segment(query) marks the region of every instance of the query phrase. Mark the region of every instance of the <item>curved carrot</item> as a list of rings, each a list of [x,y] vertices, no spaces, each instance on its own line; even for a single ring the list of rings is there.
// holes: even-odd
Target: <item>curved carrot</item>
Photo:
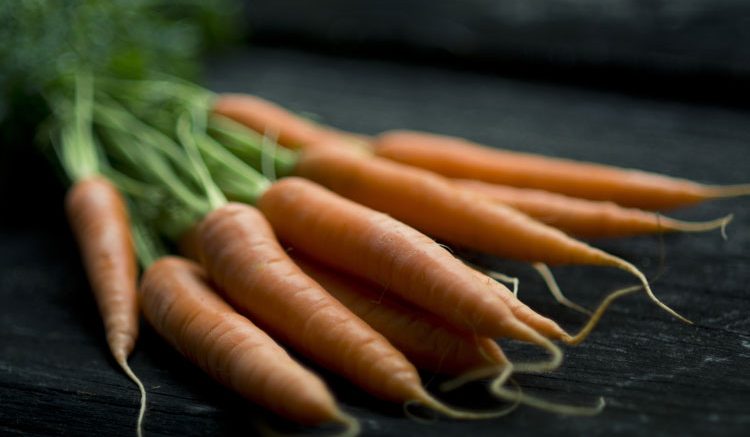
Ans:
[[[383,337],[358,318],[301,271],[280,246],[269,224],[258,211],[247,205],[230,203],[208,214],[198,227],[198,242],[202,261],[214,282],[223,289],[231,303],[242,312],[249,315],[274,336],[324,366],[335,371],[374,395],[383,399],[398,402],[415,401],[455,418],[475,418],[494,417],[493,413],[474,413],[457,411],[442,404],[426,392],[413,365]]]
[[[665,232],[701,232],[717,229],[723,229],[731,221],[732,216],[704,222],[688,222],[674,219],[651,212],[633,208],[626,208],[609,201],[596,201],[572,197],[547,191],[507,186],[470,179],[456,179],[452,181],[464,188],[483,194],[498,202],[512,207],[536,219],[572,235],[587,238],[631,236],[642,234]]]
[[[655,210],[674,208],[716,198],[750,194],[750,185],[723,186],[712,186],[656,174],[610,166],[485,147],[460,138],[410,131],[391,131],[379,135],[373,142],[375,153],[379,156],[432,171],[453,178],[475,179],[498,184],[547,190],[571,196],[596,200],[608,200],[624,206]]]
[[[336,271],[291,252],[295,263],[300,266],[305,273],[312,278],[355,314],[384,336],[414,364],[419,368],[438,373],[456,375],[481,368],[502,366],[508,364],[507,359],[497,343],[493,340],[485,337],[478,337],[446,327],[440,319],[388,296],[385,291],[378,293],[374,285],[341,272]]]
[[[137,267],[126,205],[118,190],[105,178],[98,176],[90,176],[75,183],[67,193],[65,201],[67,216],[81,252],[87,276],[104,324],[107,342],[113,357],[127,375],[139,388],[141,395],[141,405],[138,420],[137,430],[140,436],[145,408],[145,389],[127,363],[127,358],[133,350],[138,333]]]
[[[634,266],[626,261],[567,236],[561,231],[537,221],[510,207],[490,201],[484,196],[459,188],[443,177],[428,171],[378,157],[366,157],[348,150],[317,148],[303,151],[300,155],[294,174],[310,179],[339,194],[376,210],[382,211],[427,234],[455,244],[506,258],[552,264],[578,264],[608,266],[628,271],[639,279],[652,300],[675,317],[688,321],[656,298],[643,274]]]
[[[272,339],[249,320],[238,314],[211,289],[203,269],[195,263],[175,257],[165,257],[153,263],[145,273],[141,284],[142,304],[145,317],[160,335],[181,353],[216,380],[248,399],[282,416],[300,423],[314,425],[335,420],[353,427],[355,422],[339,409],[333,396],[320,378],[296,362]]]
[[[317,260],[373,281],[412,303],[444,318],[446,322],[460,329],[493,338],[508,337],[539,344],[539,336],[536,331],[555,339],[567,338],[567,334],[554,322],[536,313],[516,299],[507,288],[488,277],[483,277],[452,256],[448,251],[420,232],[388,216],[341,197],[315,184],[300,178],[287,177],[272,185],[258,201],[258,207],[268,219],[280,238]]]

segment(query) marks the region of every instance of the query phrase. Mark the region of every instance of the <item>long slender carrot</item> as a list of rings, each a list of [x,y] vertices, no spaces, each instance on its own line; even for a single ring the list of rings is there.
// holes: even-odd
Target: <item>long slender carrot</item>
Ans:
[[[198,227],[198,241],[202,262],[213,280],[225,293],[231,303],[242,312],[249,315],[274,336],[324,366],[335,371],[374,395],[383,399],[402,403],[415,401],[455,418],[469,419],[495,417],[495,413],[477,413],[458,411],[442,404],[425,391],[414,366],[383,337],[353,314],[304,273],[288,256],[276,240],[272,229],[261,213],[248,205],[229,203],[207,215]],[[528,332],[527,337],[541,343],[550,342],[534,331],[519,322],[520,327]],[[272,186],[262,198],[275,191]]]
[[[352,427],[357,427],[356,421],[340,410],[333,396],[320,378],[296,362],[272,339],[249,320],[237,313],[210,288],[206,274],[198,264],[175,257],[164,257],[152,264],[145,273],[141,285],[142,304],[144,315],[157,332],[182,354],[219,382],[243,396],[283,417],[305,424],[315,425],[331,421],[340,422]]]
[[[126,206],[122,197],[115,187],[103,177],[93,176],[80,180],[71,187],[66,196],[65,205],[70,224],[79,246],[88,278],[104,324],[107,342],[111,352],[119,366],[138,387],[141,393],[141,404],[138,420],[137,430],[140,436],[145,408],[145,388],[129,367],[127,360],[134,347],[138,332],[137,267]]]
[[[388,216],[341,197],[315,184],[300,178],[288,177],[279,181],[269,188],[258,201],[258,207],[268,219],[280,238],[312,257],[328,264],[375,282],[410,302],[444,318],[447,322],[460,329],[494,338],[509,337],[532,342],[538,342],[537,330],[550,338],[561,339],[567,338],[565,331],[552,321],[536,313],[516,299],[507,288],[488,277],[483,277],[452,256],[448,251],[420,232]]]
[[[512,187],[470,179],[455,179],[454,182],[460,186],[486,195],[496,201],[512,207],[534,218],[572,235],[585,238],[618,237],[661,232],[701,232],[717,229],[723,229],[732,219],[731,215],[714,220],[703,222],[690,222],[678,220],[640,209],[622,207],[612,202],[582,199],[542,190]]]
[[[539,222],[512,208],[492,201],[486,197],[455,186],[448,180],[434,173],[377,157],[368,157],[343,149],[319,149],[305,150],[300,156],[293,174],[310,179],[343,196],[390,215],[428,234],[452,243],[506,258],[551,264],[583,264],[615,267],[631,273],[643,283],[646,292],[653,301],[674,316],[688,321],[659,300],[653,293],[644,275],[634,266],[626,261],[570,237],[559,230]]]
[[[604,165],[484,147],[460,138],[409,131],[392,131],[379,135],[373,142],[374,151],[378,155],[392,160],[427,169],[452,178],[475,179],[498,184],[540,189],[593,200],[609,200],[621,205],[652,210],[662,210],[691,204],[715,198],[737,196],[750,194],[750,185],[712,186],[656,174]]]
[[[355,314],[383,335],[417,367],[434,372],[456,375],[481,368],[504,366],[508,361],[498,344],[490,338],[478,337],[449,328],[436,317],[397,300],[384,292],[378,293],[374,284],[326,267],[291,251],[293,259],[306,274],[312,278]]]

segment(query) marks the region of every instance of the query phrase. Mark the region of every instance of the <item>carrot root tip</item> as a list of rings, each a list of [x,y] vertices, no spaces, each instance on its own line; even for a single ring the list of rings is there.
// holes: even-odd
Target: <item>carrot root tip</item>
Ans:
[[[526,362],[513,364],[513,371],[517,373],[539,373],[551,371],[557,369],[562,364],[563,356],[562,350],[550,340],[540,334],[538,339],[536,340],[536,344],[548,351],[550,355],[549,359],[537,362]]]
[[[509,363],[505,365],[485,367],[480,368],[466,372],[454,378],[444,382],[439,387],[439,389],[444,392],[452,391],[468,383],[491,376],[496,376],[496,379],[506,380],[512,374],[513,366]]]
[[[536,263],[532,263],[532,266],[542,278],[550,292],[558,303],[575,311],[577,311],[590,316],[592,312],[584,307],[568,299],[562,292],[553,274],[547,265],[543,263],[538,262]]]
[[[494,381],[490,388],[491,393],[503,400],[514,401],[542,410],[565,415],[586,416],[590,416],[598,414],[602,411],[606,404],[604,397],[599,397],[596,404],[592,406],[581,406],[571,405],[553,402],[527,395],[522,392],[519,387],[518,391],[512,391],[504,387],[504,382],[498,381]]]
[[[136,431],[137,437],[143,437],[143,422],[145,414],[146,404],[146,394],[145,387],[129,366],[125,358],[121,356],[116,357],[118,363],[126,374],[138,387],[140,394],[140,406],[137,420]]]
[[[693,324],[693,322],[681,315],[657,298],[653,292],[646,277],[638,268],[626,261],[620,258],[612,257],[612,259],[617,267],[629,272],[635,276],[640,280],[647,295],[653,302],[673,316],[686,323]]]
[[[342,411],[338,411],[338,412],[334,420],[340,423],[346,427],[341,433],[334,435],[337,437],[352,437],[358,435],[361,431],[361,426],[359,421],[354,417]]]
[[[750,184],[736,184],[738,185],[719,186],[715,186],[710,188],[711,192],[711,197],[718,198],[736,197],[741,196],[750,195]]]
[[[460,409],[449,406],[438,400],[425,391],[423,391],[418,398],[411,401],[407,401],[404,405],[405,412],[409,415],[409,407],[416,405],[420,405],[453,419],[466,420],[479,420],[496,418],[507,415],[514,410],[518,406],[518,402],[494,411],[472,411]],[[411,417],[415,417],[413,414]]]
[[[728,215],[717,219],[700,222],[693,222],[677,220],[672,220],[668,222],[670,229],[683,232],[707,232],[715,229],[719,229],[723,239],[727,240],[726,228],[733,219],[733,214]]]
[[[586,324],[576,335],[563,339],[566,344],[573,345],[580,344],[593,330],[598,323],[605,312],[614,301],[626,295],[631,294],[641,289],[643,285],[637,285],[617,290],[611,293],[603,300]]]

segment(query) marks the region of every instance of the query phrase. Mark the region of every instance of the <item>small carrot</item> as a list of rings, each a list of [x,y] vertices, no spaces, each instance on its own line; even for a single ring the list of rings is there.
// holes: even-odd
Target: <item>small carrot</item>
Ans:
[[[125,373],[138,387],[140,394],[140,406],[136,428],[137,435],[141,436],[146,404],[146,395],[144,386],[128,365],[127,358],[133,351],[138,334],[137,265],[127,207],[124,198],[114,185],[101,175],[101,166],[92,127],[92,112],[94,97],[94,85],[90,73],[82,71],[75,76],[75,96],[72,103],[58,96],[50,96],[50,106],[57,118],[64,120],[57,135],[52,137],[58,159],[72,183],[65,197],[65,207],[69,222],[82,256],[83,264],[103,322],[107,343],[115,360]]]
[[[248,399],[284,417],[303,424],[315,425],[327,422],[338,422],[348,425],[356,434],[357,422],[340,410],[333,396],[320,378],[296,362],[272,339],[249,320],[238,314],[210,288],[205,271],[195,263],[175,257],[164,257],[152,264],[145,273],[141,285],[142,304],[144,315],[157,332],[182,354],[219,382]]]
[[[66,197],[66,206],[67,214],[80,248],[89,280],[104,321],[108,344],[115,359],[122,365],[133,349],[138,333],[137,267],[129,225],[127,209],[121,196],[114,186],[102,177],[91,177],[78,182],[69,191]]]
[[[455,375],[482,368],[504,366],[508,361],[498,344],[490,338],[478,337],[446,327],[439,318],[397,300],[383,292],[378,294],[374,284],[326,267],[292,251],[292,257],[305,273],[312,278],[355,314],[383,335],[413,363],[419,368],[434,372]]]
[[[715,198],[738,196],[750,194],[750,185],[718,186],[705,185],[681,179],[636,170],[624,169],[610,166],[485,147],[460,138],[410,131],[391,131],[380,135],[373,141],[373,149],[378,156],[430,170],[448,177],[480,180],[491,183],[546,190],[581,198],[612,201],[620,205],[651,210],[661,210],[688,205]]]
[[[633,208],[626,208],[609,201],[596,201],[572,197],[542,190],[521,188],[489,183],[471,179],[457,179],[453,182],[462,187],[485,195],[500,203],[510,206],[534,218],[572,235],[585,238],[615,237],[664,232],[702,232],[721,228],[723,236],[725,227],[732,220],[732,215],[718,219],[704,222],[688,222],[674,219],[651,212]]]

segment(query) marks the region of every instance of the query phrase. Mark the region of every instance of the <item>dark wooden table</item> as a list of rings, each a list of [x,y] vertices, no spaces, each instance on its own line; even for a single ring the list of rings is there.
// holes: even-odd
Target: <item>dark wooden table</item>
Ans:
[[[653,289],[667,303],[696,323],[690,326],[674,320],[639,295],[621,300],[585,344],[567,350],[563,367],[551,374],[517,378],[528,393],[585,405],[603,395],[608,405],[600,415],[589,418],[564,417],[523,407],[503,419],[465,423],[438,418],[428,425],[405,418],[400,407],[376,401],[342,380],[323,372],[346,409],[362,421],[363,435],[382,436],[424,435],[459,436],[468,435],[743,435],[750,424],[750,198],[717,201],[673,214],[684,219],[707,219],[735,212],[727,242],[717,233],[595,241],[598,246],[635,263],[651,277],[664,267]],[[549,83],[537,83],[441,68],[259,48],[211,60],[207,83],[215,90],[253,92],[344,129],[369,133],[395,128],[414,128],[464,136],[497,146],[639,168],[715,183],[750,182],[750,112],[743,110],[650,99]],[[0,435],[134,435],[138,392],[109,357],[96,310],[62,211],[63,190],[41,158],[30,151],[11,155],[19,160],[2,179],[3,203],[0,238]],[[146,435],[253,435],[258,421],[284,431],[302,431],[271,417],[220,387],[180,358],[146,324],[130,364],[143,380],[149,393],[145,427]],[[573,299],[591,307],[609,290],[632,283],[627,274],[600,268],[566,267],[554,269],[561,285]],[[574,331],[584,318],[554,303],[528,266],[480,256],[479,261],[521,278],[521,296],[533,307]],[[479,385],[445,398],[461,405],[491,405]],[[529,350],[506,344],[513,357],[524,357]],[[431,389],[437,380],[424,374]]]

